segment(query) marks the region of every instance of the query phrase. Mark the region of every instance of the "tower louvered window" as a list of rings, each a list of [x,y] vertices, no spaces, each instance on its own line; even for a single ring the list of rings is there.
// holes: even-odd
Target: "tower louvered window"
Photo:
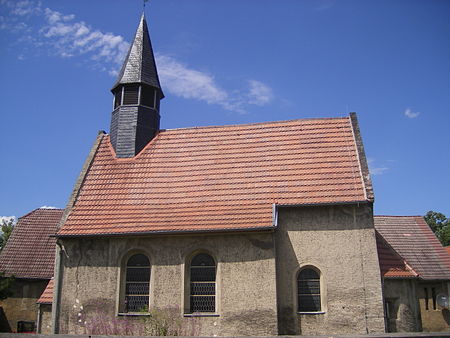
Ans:
[[[114,93],[114,109],[121,105],[122,97],[122,89],[120,86]]]
[[[190,307],[191,313],[200,312],[215,312],[216,279],[216,265],[214,260],[210,255],[202,253],[197,255],[192,259],[190,269]]]
[[[301,270],[298,276],[297,283],[298,281],[298,312],[316,312],[321,311],[320,279],[320,274],[312,268],[306,268]]]
[[[123,105],[136,105],[138,104],[139,90],[139,86],[137,85],[126,85],[125,87],[124,85]]]
[[[154,88],[144,85],[141,88],[141,105],[153,108],[155,108],[155,96],[156,92]]]
[[[126,269],[125,301],[125,312],[129,312],[148,311],[149,303],[149,294],[150,272],[150,261],[144,254],[135,254],[128,259]]]

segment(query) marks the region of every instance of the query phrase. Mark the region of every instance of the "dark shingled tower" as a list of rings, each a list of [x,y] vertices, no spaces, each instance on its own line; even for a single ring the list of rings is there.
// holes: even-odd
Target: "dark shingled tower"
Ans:
[[[141,20],[133,41],[116,82],[111,91],[114,96],[114,108],[112,115],[110,133],[111,142],[116,152],[116,156],[122,158],[133,157],[143,149],[159,130],[160,120],[159,108],[161,100],[164,96],[160,84],[151,43],[144,14],[142,14]]]

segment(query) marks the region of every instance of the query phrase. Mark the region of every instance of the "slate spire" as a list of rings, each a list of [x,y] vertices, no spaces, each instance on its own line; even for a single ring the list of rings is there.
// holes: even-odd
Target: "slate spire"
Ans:
[[[158,89],[162,92],[157,71],[153,50],[144,13],[142,13],[141,19],[132,44],[125,59],[113,89],[121,84],[134,83],[143,83]]]
[[[133,157],[145,147],[158,132],[160,123],[159,106],[160,101],[164,96],[160,84],[145,15],[143,13],[134,38],[117,79],[111,91],[114,95],[114,109],[112,113],[110,136],[117,157]]]

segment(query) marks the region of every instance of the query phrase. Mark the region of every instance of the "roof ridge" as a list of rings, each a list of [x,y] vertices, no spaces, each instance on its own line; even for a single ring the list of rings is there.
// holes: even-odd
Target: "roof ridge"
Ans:
[[[64,210],[63,208],[51,207],[40,207],[35,210],[42,210],[57,211]]]
[[[285,123],[299,121],[306,121],[325,120],[329,120],[348,119],[348,116],[344,116],[340,117],[336,117],[314,118],[303,118],[284,120],[280,120],[260,122],[255,122],[239,124],[230,124],[220,125],[204,126],[188,127],[172,128],[160,129],[160,132],[168,131],[181,130],[190,130],[214,128],[233,127],[239,127],[246,126],[259,125],[279,123]]]
[[[407,218],[412,217],[410,218],[417,217],[423,217],[421,218],[425,217],[421,215],[374,215],[374,217],[409,217]]]
[[[19,220],[21,219],[29,216],[35,212],[39,210],[59,210],[63,211],[65,209],[59,208],[45,208],[40,207],[36,208],[32,210],[24,215],[21,216],[16,219]]]

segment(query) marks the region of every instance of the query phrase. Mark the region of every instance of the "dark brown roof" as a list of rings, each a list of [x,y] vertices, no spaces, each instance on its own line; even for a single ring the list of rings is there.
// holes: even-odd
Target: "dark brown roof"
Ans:
[[[217,231],[263,229],[273,228],[273,205],[320,204],[362,202],[372,201],[367,192],[360,164],[351,117],[323,119],[308,119],[241,125],[178,129],[161,131],[136,157],[128,159],[116,158],[108,136],[104,136],[94,157],[71,213],[58,234],[62,236],[189,231]]]
[[[53,298],[54,283],[54,279],[52,277],[48,283],[46,288],[38,300],[37,303],[42,304],[52,304]]]
[[[13,275],[18,278],[32,278],[49,279],[53,276],[56,238],[50,236],[56,233],[57,227],[63,213],[62,209],[45,209],[37,209],[20,218],[14,227],[11,235],[5,247],[0,255],[0,271],[5,271],[7,275]]]
[[[376,239],[380,268],[382,276],[386,278],[413,278],[419,276],[402,258],[382,237],[377,231],[376,233]]]
[[[450,279],[450,256],[441,244],[425,221],[422,216],[374,216],[376,230],[396,253],[417,273],[420,278],[429,280]]]

